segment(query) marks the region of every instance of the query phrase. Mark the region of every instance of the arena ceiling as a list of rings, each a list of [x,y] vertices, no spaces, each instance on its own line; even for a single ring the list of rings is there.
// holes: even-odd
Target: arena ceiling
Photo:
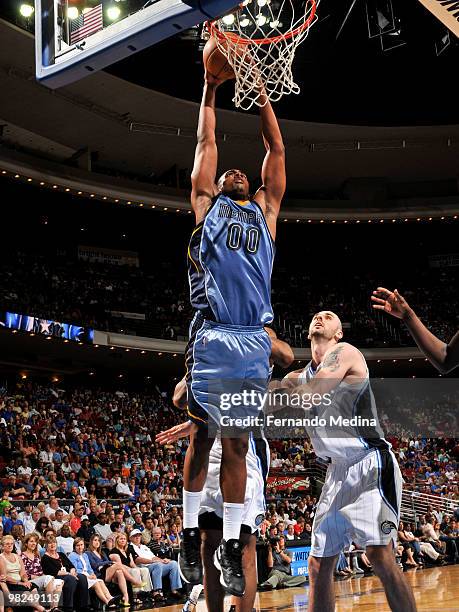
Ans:
[[[459,56],[459,45],[454,35],[445,38],[448,30],[417,0],[321,0],[318,10],[319,19],[304,42],[298,47],[294,64],[294,73],[301,88],[301,95],[287,97],[275,107],[280,117],[301,121],[340,124],[367,125],[416,125],[453,124],[459,122],[459,104],[453,76],[457,71]],[[200,31],[192,31],[165,41],[110,68],[109,72],[132,82],[187,100],[198,102],[201,97],[202,69]],[[379,37],[370,39],[368,21],[380,14],[382,21],[391,19],[390,11],[398,25],[396,31],[386,35],[384,45],[394,47],[384,52]],[[227,85],[219,100],[223,108],[232,109],[232,87]]]
[[[161,174],[175,164],[181,168],[190,168],[193,159],[198,105],[195,101],[184,100],[129,82],[112,74],[101,72],[63,89],[52,91],[38,84],[34,77],[34,41],[33,36],[0,19],[0,86],[3,93],[0,99],[0,152],[4,157],[14,148],[67,164],[88,151],[95,155],[100,166],[121,174],[145,177]],[[288,150],[289,188],[301,190],[338,190],[346,180],[353,177],[381,177],[389,181],[443,180],[457,177],[459,125],[417,126],[392,127],[303,122],[284,119],[281,123]],[[233,166],[235,160],[252,176],[258,176],[263,154],[259,136],[259,123],[257,117],[222,109],[218,117],[220,164]],[[343,88],[334,99],[333,107],[342,106],[350,88]],[[453,94],[440,100],[446,110],[455,99]],[[381,78],[381,93],[389,88],[386,72]],[[396,87],[391,89],[398,102],[402,99]],[[333,80],[321,79],[319,89]],[[149,75],[159,71],[157,60]],[[305,96],[296,98],[304,105]]]

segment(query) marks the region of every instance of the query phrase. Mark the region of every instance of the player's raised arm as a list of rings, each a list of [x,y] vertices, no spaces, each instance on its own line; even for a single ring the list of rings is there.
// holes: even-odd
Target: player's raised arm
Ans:
[[[276,228],[276,223],[286,186],[285,153],[285,149],[279,125],[269,99],[266,104],[260,108],[261,126],[264,143],[267,151],[265,157],[262,168],[262,178],[263,184],[254,196],[254,200],[260,205],[264,212],[266,220],[272,236],[275,240]],[[266,95],[263,91],[260,96]]]
[[[455,334],[448,344],[442,341],[429,331],[396,288],[393,292],[383,287],[378,287],[371,297],[374,309],[383,311],[395,317],[400,319],[404,322],[413,338],[420,349],[433,365],[442,373],[447,373],[451,371],[459,365],[459,331]]]
[[[217,170],[218,155],[215,132],[216,128],[215,97],[219,83],[211,77],[206,75],[206,80],[204,85],[202,102],[201,102],[197,134],[197,144],[195,154],[193,171],[191,176],[192,184],[191,204],[196,217],[196,224],[200,223],[203,219],[212,199],[216,193],[215,178]]]
[[[292,363],[294,359],[294,354],[289,344],[277,338],[277,334],[270,328],[264,327],[271,339],[271,362],[285,369],[289,367]]]

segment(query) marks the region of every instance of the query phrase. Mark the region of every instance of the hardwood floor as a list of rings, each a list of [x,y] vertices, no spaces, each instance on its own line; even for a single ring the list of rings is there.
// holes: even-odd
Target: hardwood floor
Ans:
[[[421,570],[411,570],[404,573],[405,578],[411,585],[414,591],[419,612],[459,612],[459,565],[450,566]],[[360,578],[356,578],[335,582],[336,602],[336,612],[355,610],[361,612],[390,612],[381,583],[375,576]],[[258,593],[256,598],[255,605],[256,610],[260,612],[306,612],[308,599],[308,586],[305,587]],[[181,605],[161,608],[161,612],[181,612]],[[197,607],[197,612],[206,612],[206,606],[204,601],[200,600]],[[225,604],[225,610],[229,609],[229,599]]]

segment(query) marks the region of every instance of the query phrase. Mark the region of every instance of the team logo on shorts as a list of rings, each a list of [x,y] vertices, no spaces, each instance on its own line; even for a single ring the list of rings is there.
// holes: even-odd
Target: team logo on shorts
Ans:
[[[260,514],[256,516],[255,521],[255,525],[258,526],[263,522],[264,518],[265,518],[263,514]]]
[[[389,521],[385,521],[381,523],[381,530],[385,535],[389,535],[390,534],[392,530],[397,530],[396,526],[393,522]]]

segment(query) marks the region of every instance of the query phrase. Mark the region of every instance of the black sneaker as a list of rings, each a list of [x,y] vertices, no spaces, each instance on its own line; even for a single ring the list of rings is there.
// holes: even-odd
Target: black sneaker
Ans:
[[[220,582],[229,594],[240,597],[244,596],[245,586],[245,580],[242,568],[242,548],[243,546],[239,540],[231,539],[226,542],[223,539],[214,554],[214,564],[220,572]]]
[[[201,544],[200,530],[197,528],[188,528],[183,530],[183,534],[178,561],[179,569],[181,577],[185,582],[193,585],[198,584],[202,584],[203,580],[203,573],[200,550]]]

